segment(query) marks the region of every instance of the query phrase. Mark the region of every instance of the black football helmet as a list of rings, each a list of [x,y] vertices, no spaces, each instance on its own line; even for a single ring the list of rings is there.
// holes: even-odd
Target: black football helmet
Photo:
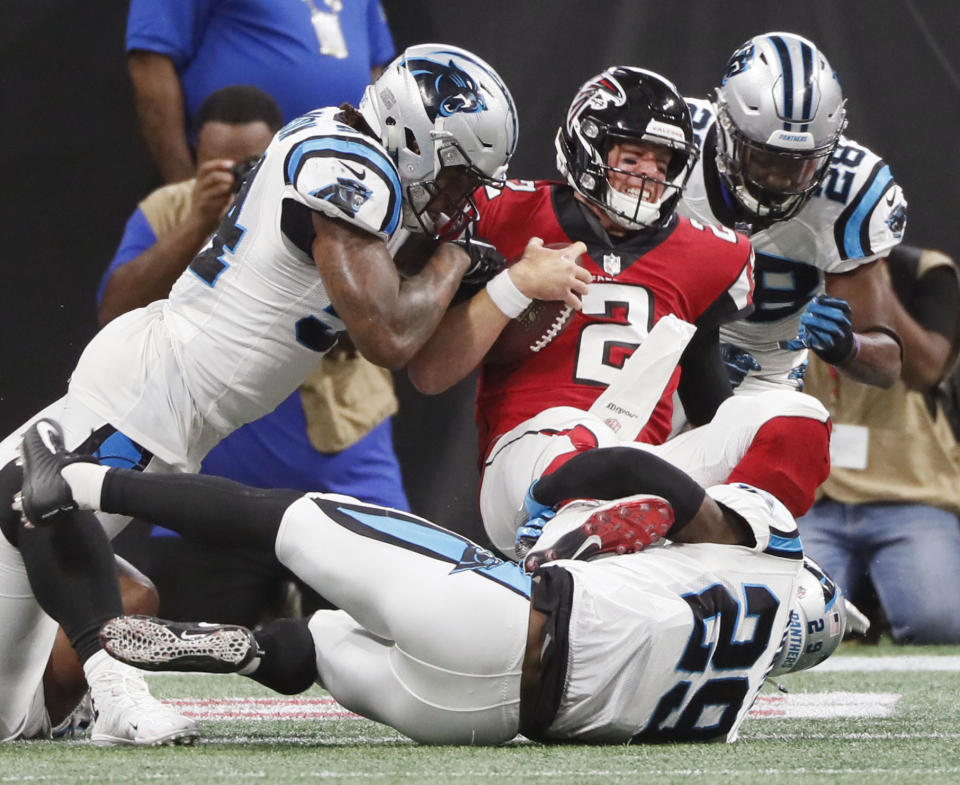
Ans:
[[[655,73],[639,68],[619,66],[609,68],[586,82],[580,89],[570,106],[565,121],[556,136],[557,165],[560,172],[577,192],[604,211],[615,223],[632,230],[661,226],[671,218],[699,153],[693,134],[691,118],[686,103],[672,83]],[[658,181],[665,187],[657,202],[644,201],[641,194],[626,194],[609,186],[607,157],[612,145],[623,142],[644,142],[666,146],[673,151],[665,179]]]

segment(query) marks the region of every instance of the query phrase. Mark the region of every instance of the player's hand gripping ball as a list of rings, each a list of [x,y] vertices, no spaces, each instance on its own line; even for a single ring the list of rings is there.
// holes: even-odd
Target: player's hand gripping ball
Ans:
[[[573,318],[574,308],[560,300],[546,300],[534,299],[528,307],[518,316],[510,320],[485,357],[484,363],[499,365],[515,363],[541,351],[565,330]],[[570,243],[549,243],[544,248],[557,250],[568,247]],[[578,256],[574,260],[579,267],[586,267],[586,256]],[[519,257],[508,261],[508,268],[519,261]]]

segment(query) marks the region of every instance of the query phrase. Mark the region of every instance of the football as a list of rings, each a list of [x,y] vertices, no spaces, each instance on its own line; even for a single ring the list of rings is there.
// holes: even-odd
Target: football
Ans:
[[[498,365],[517,362],[541,350],[562,333],[572,319],[574,312],[571,307],[560,301],[534,300],[522,313],[507,324],[484,358],[484,363]],[[544,247],[557,249],[566,247],[568,243],[551,243]],[[575,260],[579,266],[583,266],[583,257],[579,257]],[[508,265],[515,263],[515,258]]]

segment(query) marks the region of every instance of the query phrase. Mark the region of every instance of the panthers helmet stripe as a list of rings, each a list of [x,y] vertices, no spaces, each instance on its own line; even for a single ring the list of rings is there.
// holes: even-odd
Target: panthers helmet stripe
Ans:
[[[779,57],[781,66],[781,72],[783,83],[784,117],[788,119],[793,117],[793,72],[789,50],[783,39],[779,36],[771,36],[770,40],[773,44]],[[792,130],[792,124],[785,119],[783,126],[784,130]]]
[[[804,43],[801,43],[801,56],[803,64],[803,75],[804,95],[802,109],[802,119],[806,120],[812,117],[812,105],[814,96],[813,85],[813,52],[811,47]],[[805,123],[800,128],[800,132],[806,132],[809,124]]]
[[[793,125],[810,119],[813,100],[813,86],[812,82],[813,66],[813,51],[806,42],[800,41],[800,58],[802,69],[802,76],[795,80],[793,59],[787,42],[780,36],[770,36],[770,40],[773,44],[779,56],[783,81],[784,101],[784,130],[793,130]],[[800,130],[806,131],[806,123]],[[795,114],[799,107],[800,115]]]

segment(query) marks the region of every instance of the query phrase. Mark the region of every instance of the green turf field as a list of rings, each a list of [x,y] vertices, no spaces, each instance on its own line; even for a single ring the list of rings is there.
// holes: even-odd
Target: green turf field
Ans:
[[[388,728],[349,716],[317,689],[292,702],[240,677],[180,675],[149,677],[155,695],[178,702],[197,717],[203,740],[193,748],[97,749],[84,740],[0,744],[0,783],[198,783],[335,783],[339,782],[464,784],[478,782],[575,784],[646,783],[725,783],[775,785],[825,783],[960,783],[960,647],[897,647],[846,646],[819,669],[783,678],[786,696],[768,683],[735,744],[599,747],[571,746],[550,748],[519,741],[501,748],[431,748],[416,746]]]

